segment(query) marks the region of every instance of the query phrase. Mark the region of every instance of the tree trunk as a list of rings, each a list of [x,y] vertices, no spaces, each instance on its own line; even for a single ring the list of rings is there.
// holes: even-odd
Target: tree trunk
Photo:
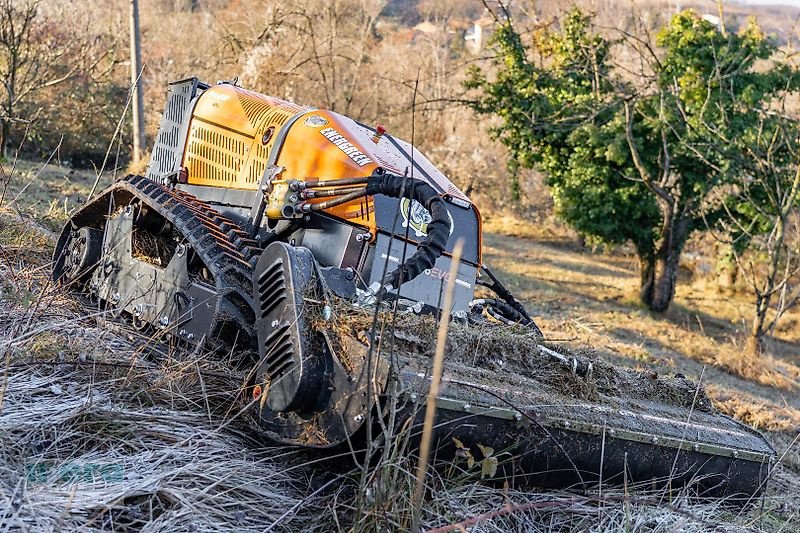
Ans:
[[[678,215],[674,211],[674,204],[662,203],[662,215],[664,219],[655,252],[648,254],[639,254],[641,265],[640,301],[651,310],[660,313],[668,309],[674,297],[675,293],[680,256],[684,245],[687,239],[691,220],[686,214],[687,210],[681,211]]]
[[[736,253],[731,244],[718,244],[715,249],[717,257],[715,268],[718,289],[723,289],[734,290],[738,279],[739,269],[735,261]]]
[[[738,276],[738,268],[730,265],[723,265],[718,269],[717,285],[721,288],[732,290],[735,288]]]
[[[652,296],[648,306],[651,310],[658,312],[666,312],[674,298],[676,285],[679,262],[680,251],[673,250],[664,257],[660,256],[656,258]]]
[[[760,357],[764,352],[764,338],[765,336],[763,327],[753,325],[753,329],[750,331],[750,335],[747,339],[747,343],[745,346],[745,351],[749,355]],[[762,326],[763,326],[763,317],[762,319]]]
[[[640,267],[640,286],[639,297],[641,302],[645,305],[649,307],[653,297],[653,289],[655,282],[654,276],[655,274],[655,257],[651,254],[645,254],[639,253]]]
[[[674,297],[679,263],[678,259],[680,254],[680,250],[673,250],[672,253],[654,255],[650,257],[640,257],[640,301],[652,311],[665,312],[669,307]]]
[[[7,120],[0,120],[0,159],[5,160],[8,154],[7,146],[10,141],[10,122]]]
[[[767,331],[766,322],[768,312],[771,299],[771,293],[765,294],[756,289],[755,294],[755,311],[751,330],[745,347],[747,354],[754,356],[761,356],[765,350],[765,339]],[[771,290],[772,283],[768,280],[768,284]]]

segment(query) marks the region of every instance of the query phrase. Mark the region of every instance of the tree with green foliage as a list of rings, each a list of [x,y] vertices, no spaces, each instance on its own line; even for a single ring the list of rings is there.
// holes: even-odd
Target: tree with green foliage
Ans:
[[[472,70],[465,87],[476,90],[472,108],[480,114],[497,115],[502,120],[492,133],[509,148],[511,166],[536,167],[543,171],[554,196],[557,213],[578,231],[608,243],[632,243],[641,262],[640,300],[649,308],[663,313],[674,298],[679,259],[690,234],[716,226],[725,212],[724,200],[747,175],[747,165],[742,164],[743,146],[771,116],[767,112],[776,97],[797,90],[796,72],[780,61],[778,51],[752,21],[737,34],[724,33],[689,10],[678,13],[658,34],[654,44],[620,30],[621,38],[615,43],[592,30],[592,18],[575,8],[562,19],[559,30],[538,29],[527,46],[506,15],[493,37],[496,73],[492,81],[478,67]],[[628,53],[624,63],[614,63],[612,44],[621,44]]]

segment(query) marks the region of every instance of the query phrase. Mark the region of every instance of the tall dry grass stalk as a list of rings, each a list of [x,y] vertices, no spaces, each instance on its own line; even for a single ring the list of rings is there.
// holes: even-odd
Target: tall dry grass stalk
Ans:
[[[436,399],[439,393],[450,317],[450,311],[453,304],[453,294],[464,243],[463,238],[459,238],[454,247],[451,262],[439,324],[437,341],[432,370],[430,387],[427,398],[424,422],[419,454],[419,461],[416,473],[416,481],[413,502],[412,524],[411,529],[415,533],[419,530],[420,510],[425,490],[425,481],[428,465],[428,458],[430,453],[436,408]]]

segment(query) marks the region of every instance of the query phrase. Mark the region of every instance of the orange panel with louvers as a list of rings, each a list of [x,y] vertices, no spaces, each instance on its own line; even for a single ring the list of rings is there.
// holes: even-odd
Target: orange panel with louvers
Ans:
[[[262,95],[224,83],[208,89],[200,98],[193,112],[183,164],[187,168],[189,184],[215,186],[239,189],[256,189],[267,165],[279,129],[296,114],[305,112],[307,108],[275,98]]]
[[[184,161],[192,183],[204,185],[217,185],[231,187],[235,187],[240,172],[247,160],[251,139],[239,134],[234,133],[215,125],[196,120],[192,123]]]

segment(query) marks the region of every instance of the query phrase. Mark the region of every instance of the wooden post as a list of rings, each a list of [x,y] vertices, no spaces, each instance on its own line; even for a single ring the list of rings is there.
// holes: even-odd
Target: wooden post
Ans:
[[[144,117],[144,113],[143,98],[141,80],[141,50],[139,20],[138,0],[131,0],[130,31],[131,75],[131,85],[133,92],[132,104],[133,110],[133,163],[136,164],[141,160],[145,146]]]

